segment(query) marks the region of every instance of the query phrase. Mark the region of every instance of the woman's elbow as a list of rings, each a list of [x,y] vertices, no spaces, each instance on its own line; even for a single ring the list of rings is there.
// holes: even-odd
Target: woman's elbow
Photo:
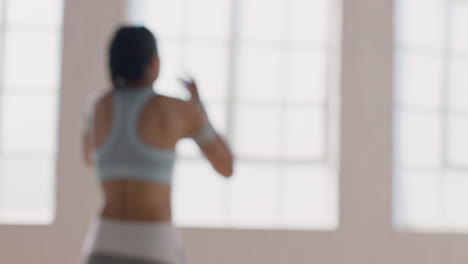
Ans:
[[[221,173],[224,177],[228,178],[232,176],[234,172],[233,168],[232,167],[225,170],[225,171]]]
[[[231,161],[226,164],[220,168],[217,169],[218,173],[219,173],[223,176],[227,178],[231,177],[234,173],[233,162]]]

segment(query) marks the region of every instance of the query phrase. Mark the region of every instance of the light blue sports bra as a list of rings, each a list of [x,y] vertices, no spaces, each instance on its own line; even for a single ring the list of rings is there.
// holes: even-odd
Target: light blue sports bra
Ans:
[[[153,148],[145,144],[139,136],[137,129],[137,124],[139,116],[143,108],[150,99],[156,95],[151,87],[134,89],[126,88],[115,91],[113,98],[113,119],[109,135],[105,142],[93,152],[93,157],[96,167],[98,176],[102,181],[111,179],[126,178],[155,182],[166,184],[171,184],[175,158],[176,154],[174,150]]]

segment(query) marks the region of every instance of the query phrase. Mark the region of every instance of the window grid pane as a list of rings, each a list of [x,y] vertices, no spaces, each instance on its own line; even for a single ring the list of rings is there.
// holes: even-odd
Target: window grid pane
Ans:
[[[468,173],[468,161],[466,157],[468,145],[466,135],[468,130],[466,100],[466,71],[468,66],[465,47],[468,9],[468,3],[463,1],[437,0],[424,1],[418,0],[398,0],[397,5],[397,43],[395,72],[396,76],[395,118],[396,130],[396,160],[394,196],[395,205],[394,216],[395,224],[400,227],[421,231],[461,231],[468,230],[468,223],[462,221],[467,217],[455,211],[463,211],[463,206],[468,200],[466,196],[459,194],[455,181],[464,186],[463,174]]]
[[[42,1],[28,0],[0,0],[0,171],[0,223],[11,224],[48,224],[52,222],[55,216],[55,173],[57,116],[58,112],[57,98],[58,87],[60,82],[61,36],[63,0],[46,0]],[[25,106],[37,109],[34,113],[25,111]],[[27,187],[35,186],[32,190]]]
[[[176,221],[187,226],[262,228],[309,228],[332,229],[336,224],[336,186],[327,166],[326,155],[328,96],[325,83],[327,63],[326,35],[328,4],[327,0],[276,0],[272,1],[192,0],[177,0],[168,4],[161,0],[145,0],[143,7],[143,24],[149,25],[157,34],[162,60],[161,78],[155,88],[159,92],[185,99],[187,94],[175,79],[181,74],[186,72],[196,77],[210,117],[216,128],[228,135],[238,160],[236,177],[231,181],[220,180],[206,161],[202,160],[195,144],[186,140],[177,145],[182,162],[177,165],[179,190],[175,192]],[[319,202],[310,207],[311,212],[300,221],[301,213],[289,208],[295,199],[314,199],[306,194],[306,188],[312,189],[317,186],[305,186],[302,194],[295,196],[288,193],[293,190],[294,182],[289,182],[285,190],[281,185],[292,171],[302,172],[302,179],[312,178],[306,182],[320,184],[321,191]],[[186,190],[192,185],[208,190],[206,194],[196,198],[197,190]],[[211,9],[199,8],[209,2],[216,5],[219,13],[213,15]],[[207,199],[206,205],[191,206],[193,199]],[[298,164],[307,164],[305,168],[291,169]],[[289,200],[282,202],[283,191]],[[141,5],[142,1],[134,1],[133,5]],[[310,24],[310,13],[315,14]],[[262,3],[270,7],[262,9]]]

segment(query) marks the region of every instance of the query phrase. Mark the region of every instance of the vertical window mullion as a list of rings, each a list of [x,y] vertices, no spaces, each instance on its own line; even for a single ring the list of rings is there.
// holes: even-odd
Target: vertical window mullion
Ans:
[[[235,148],[235,137],[234,133],[236,113],[236,109],[238,106],[238,102],[235,90],[238,85],[238,73],[240,53],[240,29],[241,3],[242,0],[232,0],[230,32],[230,43],[228,48],[229,52],[228,59],[228,77],[227,75],[228,82],[227,84],[228,88],[226,101],[227,109],[227,123],[226,136],[232,147]],[[226,197],[226,217],[228,225],[232,224],[231,206],[230,205],[232,198],[232,187],[227,184]]]
[[[1,101],[5,87],[4,86],[4,72],[5,62],[4,64],[5,58],[5,43],[6,33],[5,35],[6,26],[7,4],[8,0],[3,0],[1,4],[2,4],[0,24],[0,83],[0,138],[1,138],[3,123],[1,112],[2,114],[2,103]],[[3,151],[3,147],[0,142],[0,158],[3,158],[4,154]],[[1,204],[2,199],[0,199],[0,216],[3,208],[2,203]],[[3,174],[0,174],[0,179],[2,178]],[[0,159],[0,167],[2,162]]]
[[[282,3],[284,8],[283,12],[284,18],[284,24],[282,30],[283,34],[280,46],[281,65],[280,72],[283,73],[280,78],[281,92],[281,99],[279,107],[281,115],[280,118],[281,127],[280,136],[280,148],[278,181],[276,203],[276,217],[275,221],[279,227],[282,223],[282,204],[284,193],[283,194],[284,179],[286,171],[287,161],[286,153],[287,135],[287,123],[289,110],[288,97],[287,90],[288,92],[288,81],[290,77],[288,69],[289,63],[288,59],[291,52],[291,44],[289,39],[289,35],[291,27],[290,15],[291,5],[291,1],[283,0]]]
[[[448,0],[444,2],[444,14],[443,27],[445,31],[442,55],[442,69],[443,73],[442,73],[441,108],[440,116],[442,120],[442,163],[439,175],[440,211],[442,218],[441,220],[443,227],[446,227],[447,221],[447,194],[446,185],[447,181],[445,171],[452,166],[449,156],[449,129],[450,123],[449,116],[450,118],[449,103],[449,91],[450,87],[449,80],[451,65],[451,55],[450,40],[451,36],[450,13],[450,0]]]
[[[324,83],[325,87],[325,94],[324,92],[325,99],[322,106],[322,109],[324,117],[324,135],[323,133],[325,145],[323,154],[322,159],[323,164],[329,165],[332,159],[331,154],[332,139],[331,132],[333,131],[332,127],[331,116],[331,109],[332,105],[330,101],[332,99],[330,90],[332,85],[332,68],[330,64],[332,60],[331,47],[329,41],[329,37],[327,37],[327,42],[325,45],[324,50],[321,51],[325,53],[325,60],[326,64],[325,69],[325,79]]]
[[[189,17],[190,11],[189,4],[189,0],[183,0],[183,4],[182,5],[183,7],[181,11],[183,15],[182,27],[181,31],[180,42],[181,55],[180,59],[181,61],[179,62],[183,68],[184,72],[186,70],[188,58],[188,49],[190,40],[189,35]]]
[[[444,39],[442,58],[443,65],[442,70],[443,68],[442,92],[441,109],[442,125],[443,129],[442,133],[443,137],[442,150],[443,148],[442,157],[442,167],[445,168],[451,167],[451,162],[450,162],[448,153],[449,151],[448,147],[449,111],[449,87],[450,89],[449,82],[450,70],[451,66],[450,61],[451,57],[450,40],[451,35],[450,16],[450,1],[445,1],[444,4],[444,29],[445,34]]]
[[[234,131],[235,113],[236,105],[238,102],[235,90],[238,84],[238,71],[240,48],[240,18],[241,0],[232,0],[231,24],[230,33],[230,38],[228,62],[228,91],[226,100],[227,106],[227,138],[232,144],[235,140]]]

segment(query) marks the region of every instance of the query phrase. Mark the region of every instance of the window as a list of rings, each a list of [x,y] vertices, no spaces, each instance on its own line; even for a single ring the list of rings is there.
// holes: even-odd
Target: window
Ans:
[[[400,227],[427,231],[468,230],[468,211],[466,207],[468,199],[468,115],[468,1],[450,0],[399,0],[397,6],[396,85],[397,89],[396,106],[396,131],[397,135],[396,152],[395,203],[395,222]]]
[[[57,108],[60,75],[62,8],[62,0],[0,0],[0,223],[13,224],[47,224],[53,220],[55,212],[55,172]]]
[[[237,158],[236,175],[232,180],[226,180],[216,175],[207,162],[202,159],[192,142],[182,142],[179,147],[180,161],[176,169],[175,216],[177,223],[187,226],[250,228],[333,229],[337,223],[337,204],[336,179],[330,168],[330,141],[327,81],[329,48],[328,37],[328,0],[155,0],[139,0],[132,3],[133,22],[146,24],[157,34],[162,60],[161,78],[155,86],[158,92],[179,97],[187,96],[175,78],[185,72],[192,74],[198,81],[202,96],[215,127],[224,133],[233,146]]]

